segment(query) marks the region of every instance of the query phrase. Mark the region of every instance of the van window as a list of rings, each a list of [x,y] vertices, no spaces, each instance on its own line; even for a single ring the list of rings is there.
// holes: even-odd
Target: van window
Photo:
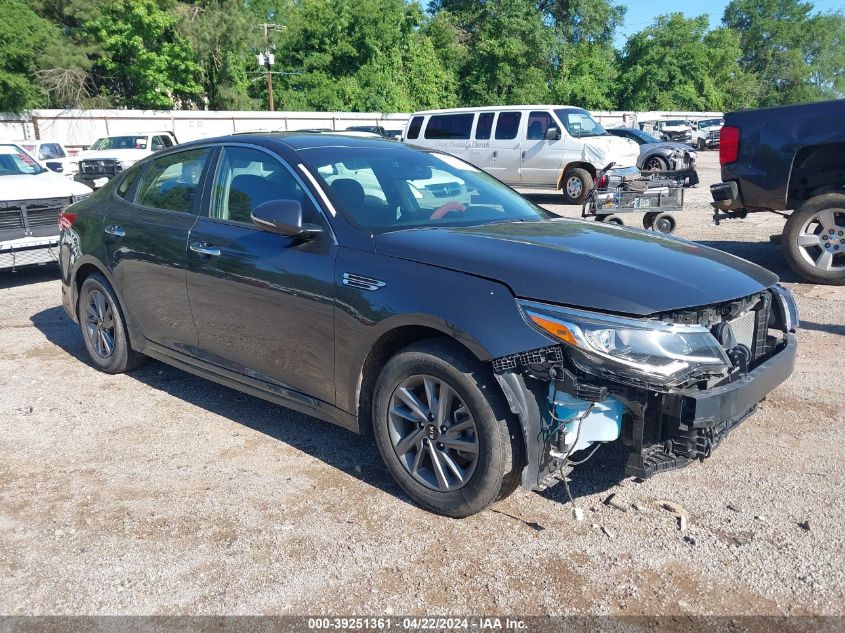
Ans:
[[[499,114],[496,126],[495,139],[502,140],[507,140],[516,138],[521,116],[521,112],[501,112]]]
[[[483,140],[490,139],[494,117],[494,113],[489,112],[479,114],[476,130],[475,138]]]
[[[426,139],[469,139],[471,132],[474,114],[470,113],[463,113],[461,114],[435,115],[430,117],[424,134]]]
[[[527,140],[543,140],[548,129],[552,127],[557,127],[551,116],[548,112],[542,112],[536,111],[530,113],[527,128]]]
[[[423,118],[422,116],[418,116],[413,118],[408,129],[407,138],[410,139],[418,139],[420,131],[422,126]]]

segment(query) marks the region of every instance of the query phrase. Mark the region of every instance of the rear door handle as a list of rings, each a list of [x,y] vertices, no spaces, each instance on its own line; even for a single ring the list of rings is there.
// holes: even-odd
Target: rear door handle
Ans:
[[[497,150],[494,150],[492,154],[492,156],[494,159],[497,158]]]
[[[221,250],[217,247],[213,245],[206,242],[195,242],[190,244],[191,251],[195,252],[202,255],[211,256],[221,256]]]
[[[104,229],[106,233],[117,237],[121,237],[125,236],[125,230],[121,227],[117,225],[112,224],[108,225]]]

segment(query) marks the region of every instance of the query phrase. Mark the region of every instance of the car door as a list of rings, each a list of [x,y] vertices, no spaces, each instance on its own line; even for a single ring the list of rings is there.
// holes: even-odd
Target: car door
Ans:
[[[169,154],[129,171],[118,186],[104,223],[105,243],[110,267],[124,306],[148,340],[176,349],[193,348],[197,344],[196,331],[188,302],[185,264],[188,235],[201,208],[200,195],[211,152],[210,148],[197,148]]]
[[[561,126],[548,111],[533,111],[528,114],[527,124],[524,129],[524,135],[525,139],[521,151],[521,180],[523,184],[556,187],[562,164],[564,145],[562,138]],[[553,127],[558,130],[557,140],[546,140],[546,131]]]
[[[212,183],[208,215],[199,219],[190,234],[188,257],[188,293],[199,340],[198,356],[203,360],[254,379],[293,390],[334,404],[334,262],[337,250],[329,228],[306,187],[290,166],[273,154],[259,147],[228,145],[221,149]],[[313,241],[302,241],[257,228],[250,220],[251,212],[261,203],[279,199],[296,199],[303,205],[304,221],[321,225],[325,231]]]
[[[520,127],[522,123],[522,113],[518,111],[500,111],[496,120],[493,137],[490,142],[491,155],[489,167],[484,170],[507,184],[516,185],[521,183],[520,171],[521,163],[521,150]]]

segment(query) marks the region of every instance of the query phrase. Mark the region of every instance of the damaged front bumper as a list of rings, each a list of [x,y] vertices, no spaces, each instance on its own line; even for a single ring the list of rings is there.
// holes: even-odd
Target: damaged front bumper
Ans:
[[[681,467],[696,459],[705,459],[727,434],[750,415],[767,395],[790,376],[794,368],[797,345],[793,332],[795,321],[786,317],[779,336],[760,335],[760,355],[714,384],[698,383],[680,388],[655,389],[653,385],[636,386],[581,372],[569,362],[564,346],[554,346],[494,360],[493,365],[496,377],[513,412],[520,420],[524,436],[526,457],[521,486],[526,489],[541,489],[553,483],[571,462],[569,452],[580,449],[584,442],[573,447],[571,438],[563,441],[565,431],[573,428],[572,424],[564,426],[554,412],[555,400],[551,394],[563,394],[586,403],[618,401],[623,406],[619,422],[619,439],[630,449],[625,475],[646,478],[656,473]],[[588,429],[594,424],[588,416],[578,422]],[[575,453],[576,458],[589,451]]]

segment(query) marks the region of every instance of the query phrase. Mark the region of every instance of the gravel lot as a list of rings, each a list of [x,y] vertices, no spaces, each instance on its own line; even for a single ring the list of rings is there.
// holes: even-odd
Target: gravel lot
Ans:
[[[796,294],[803,322],[797,372],[705,462],[639,482],[617,480],[625,459],[621,451],[605,448],[573,475],[572,491],[586,518],[575,521],[560,485],[544,493],[518,493],[485,513],[465,520],[447,520],[414,507],[389,478],[372,443],[351,433],[151,361],[130,375],[104,376],[88,363],[79,329],[63,315],[55,267],[0,274],[0,575],[0,614],[630,614],[842,614],[845,609],[845,453],[842,387],[845,382],[845,289],[802,284],[786,268],[770,235],[781,232],[782,219],[765,213],[714,226],[710,217],[708,184],[719,179],[716,153],[701,155],[701,186],[687,192],[687,208],[679,217],[679,234],[733,252],[775,270]],[[578,215],[579,209],[556,205],[559,197],[534,194],[535,199],[564,215]],[[659,506],[665,499],[688,512],[688,528],[682,533],[676,516]],[[616,506],[602,503],[613,492]]]

